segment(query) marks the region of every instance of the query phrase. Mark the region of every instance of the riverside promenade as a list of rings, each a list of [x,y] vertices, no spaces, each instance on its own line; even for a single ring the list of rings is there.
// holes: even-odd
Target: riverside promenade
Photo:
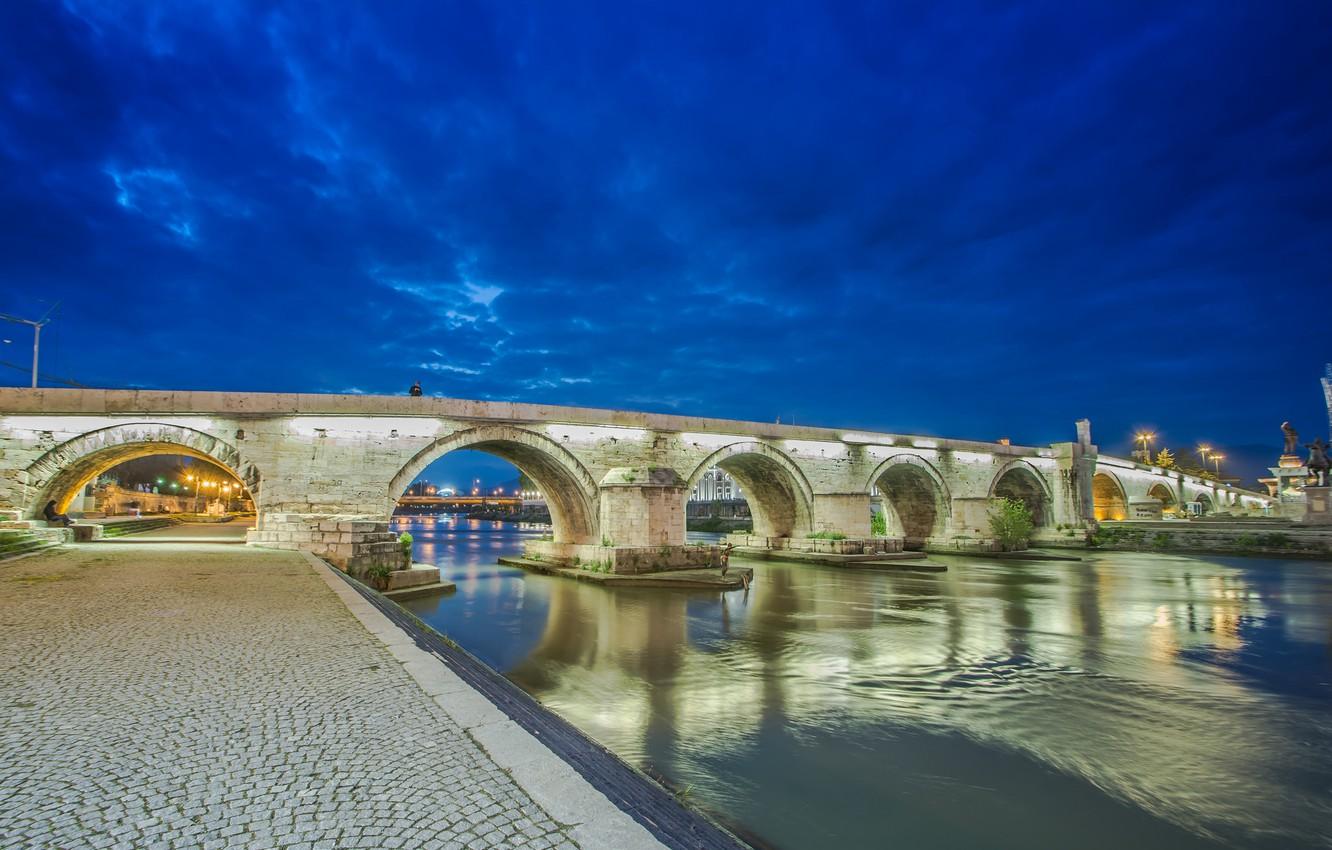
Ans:
[[[75,545],[0,564],[0,788],[0,848],[292,848],[567,848],[626,850],[666,846],[563,761],[393,624],[323,563],[297,552],[183,543]]]

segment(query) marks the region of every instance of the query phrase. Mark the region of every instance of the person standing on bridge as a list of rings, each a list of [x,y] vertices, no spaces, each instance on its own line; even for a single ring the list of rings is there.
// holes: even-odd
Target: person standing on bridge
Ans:
[[[411,387],[408,394],[413,397],[419,397],[423,395],[422,388],[418,379]]]

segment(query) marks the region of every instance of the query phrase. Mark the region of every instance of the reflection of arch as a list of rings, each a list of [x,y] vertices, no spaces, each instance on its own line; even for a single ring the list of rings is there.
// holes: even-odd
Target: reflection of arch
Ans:
[[[1049,506],[1053,500],[1043,477],[1035,467],[1023,460],[1013,460],[1000,470],[993,480],[989,494],[991,498],[1007,497],[1024,502],[1031,512],[1034,524],[1037,528],[1049,525]]]
[[[743,442],[728,445],[711,454],[698,465],[688,479],[685,494],[690,493],[696,483],[708,469],[718,465],[738,482],[749,506],[755,535],[789,537],[802,535],[812,528],[812,488],[799,467],[785,454],[762,442]]]
[[[1176,499],[1173,489],[1159,482],[1152,485],[1147,495],[1162,502],[1163,506],[1168,507],[1172,506],[1176,503]]]
[[[506,425],[487,425],[455,432],[432,443],[409,460],[390,482],[388,494],[390,513],[397,499],[427,466],[449,452],[461,449],[474,449],[494,455],[511,463],[535,482],[545,498],[551,514],[555,541],[571,543],[589,543],[596,540],[598,491],[596,482],[577,459],[565,448],[550,438],[536,432]]]
[[[147,422],[114,426],[86,433],[53,448],[26,469],[29,492],[37,496],[28,506],[28,514],[37,518],[48,500],[56,500],[59,511],[64,512],[83,486],[105,471],[130,460],[153,455],[186,455],[218,465],[238,477],[258,506],[261,477],[257,468],[242,457],[236,448],[206,433],[181,426]]]
[[[882,497],[891,535],[904,537],[906,548],[922,549],[928,537],[942,535],[951,502],[951,497],[946,483],[934,467],[922,458],[909,454],[899,454],[886,459],[872,473],[869,486],[877,486]]]
[[[1123,487],[1116,476],[1109,472],[1099,471],[1093,475],[1093,496],[1094,516],[1097,521],[1103,520],[1120,521],[1127,519],[1128,515],[1127,498]]]

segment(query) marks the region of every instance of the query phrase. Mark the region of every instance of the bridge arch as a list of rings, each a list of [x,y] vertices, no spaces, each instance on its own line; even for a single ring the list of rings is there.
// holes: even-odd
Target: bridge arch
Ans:
[[[1205,490],[1201,490],[1194,496],[1194,501],[1198,502],[1201,506],[1201,511],[1204,515],[1212,513],[1216,510],[1216,506],[1209,492]]]
[[[1118,477],[1111,472],[1100,470],[1093,475],[1093,506],[1094,518],[1099,521],[1119,521],[1128,519],[1128,503],[1126,491]]]
[[[1162,482],[1156,482],[1148,490],[1147,495],[1160,501],[1164,508],[1171,508],[1177,504],[1177,500],[1173,489]]]
[[[890,535],[905,537],[905,547],[911,549],[922,549],[928,537],[942,535],[950,512],[951,496],[947,483],[935,467],[926,460],[914,454],[898,454],[888,458],[878,465],[871,474],[866,489],[877,487],[882,497]]]
[[[685,489],[686,499],[702,476],[714,466],[720,467],[735,479],[745,495],[753,520],[754,534],[762,536],[783,537],[802,536],[812,529],[813,490],[802,470],[784,453],[765,443],[754,441],[744,441],[727,445],[710,454],[689,475]]]
[[[537,432],[509,425],[488,425],[460,430],[434,441],[411,458],[392,479],[388,488],[388,507],[390,514],[398,498],[430,464],[452,451],[471,448],[496,456],[511,463],[535,482],[543,494],[550,511],[556,543],[591,543],[597,539],[597,508],[599,491],[596,481],[576,457],[554,440]]]
[[[1001,468],[992,480],[989,492],[991,498],[1007,497],[1024,502],[1031,512],[1035,527],[1040,528],[1050,525],[1053,501],[1051,492],[1044,478],[1036,467],[1023,459],[1014,459]]]
[[[25,510],[27,516],[38,518],[48,500],[55,500],[59,511],[64,512],[72,500],[86,484],[109,469],[131,460],[154,455],[185,455],[215,464],[229,471],[246,487],[255,503],[259,505],[262,477],[256,466],[244,458],[236,447],[207,433],[186,427],[164,423],[143,422],[117,425],[88,432],[52,448],[26,468],[26,481],[31,499]]]

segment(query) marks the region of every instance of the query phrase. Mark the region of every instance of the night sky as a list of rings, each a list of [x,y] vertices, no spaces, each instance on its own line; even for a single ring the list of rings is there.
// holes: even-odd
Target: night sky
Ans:
[[[375,4],[389,11],[337,10],[332,3],[117,4],[22,1],[6,4],[0,32],[0,311],[34,318],[61,301],[43,340],[43,373],[89,386],[400,394],[417,378],[429,394],[641,409],[1034,443],[1072,439],[1075,418],[1090,417],[1096,442],[1123,453],[1134,426],[1151,426],[1176,448],[1200,441],[1275,456],[1286,417],[1309,439],[1328,428],[1318,380],[1332,354],[1332,3],[1074,3],[696,4],[555,3]],[[0,361],[28,367],[30,330],[1,324]],[[24,385],[25,372],[0,366],[0,383]]]

